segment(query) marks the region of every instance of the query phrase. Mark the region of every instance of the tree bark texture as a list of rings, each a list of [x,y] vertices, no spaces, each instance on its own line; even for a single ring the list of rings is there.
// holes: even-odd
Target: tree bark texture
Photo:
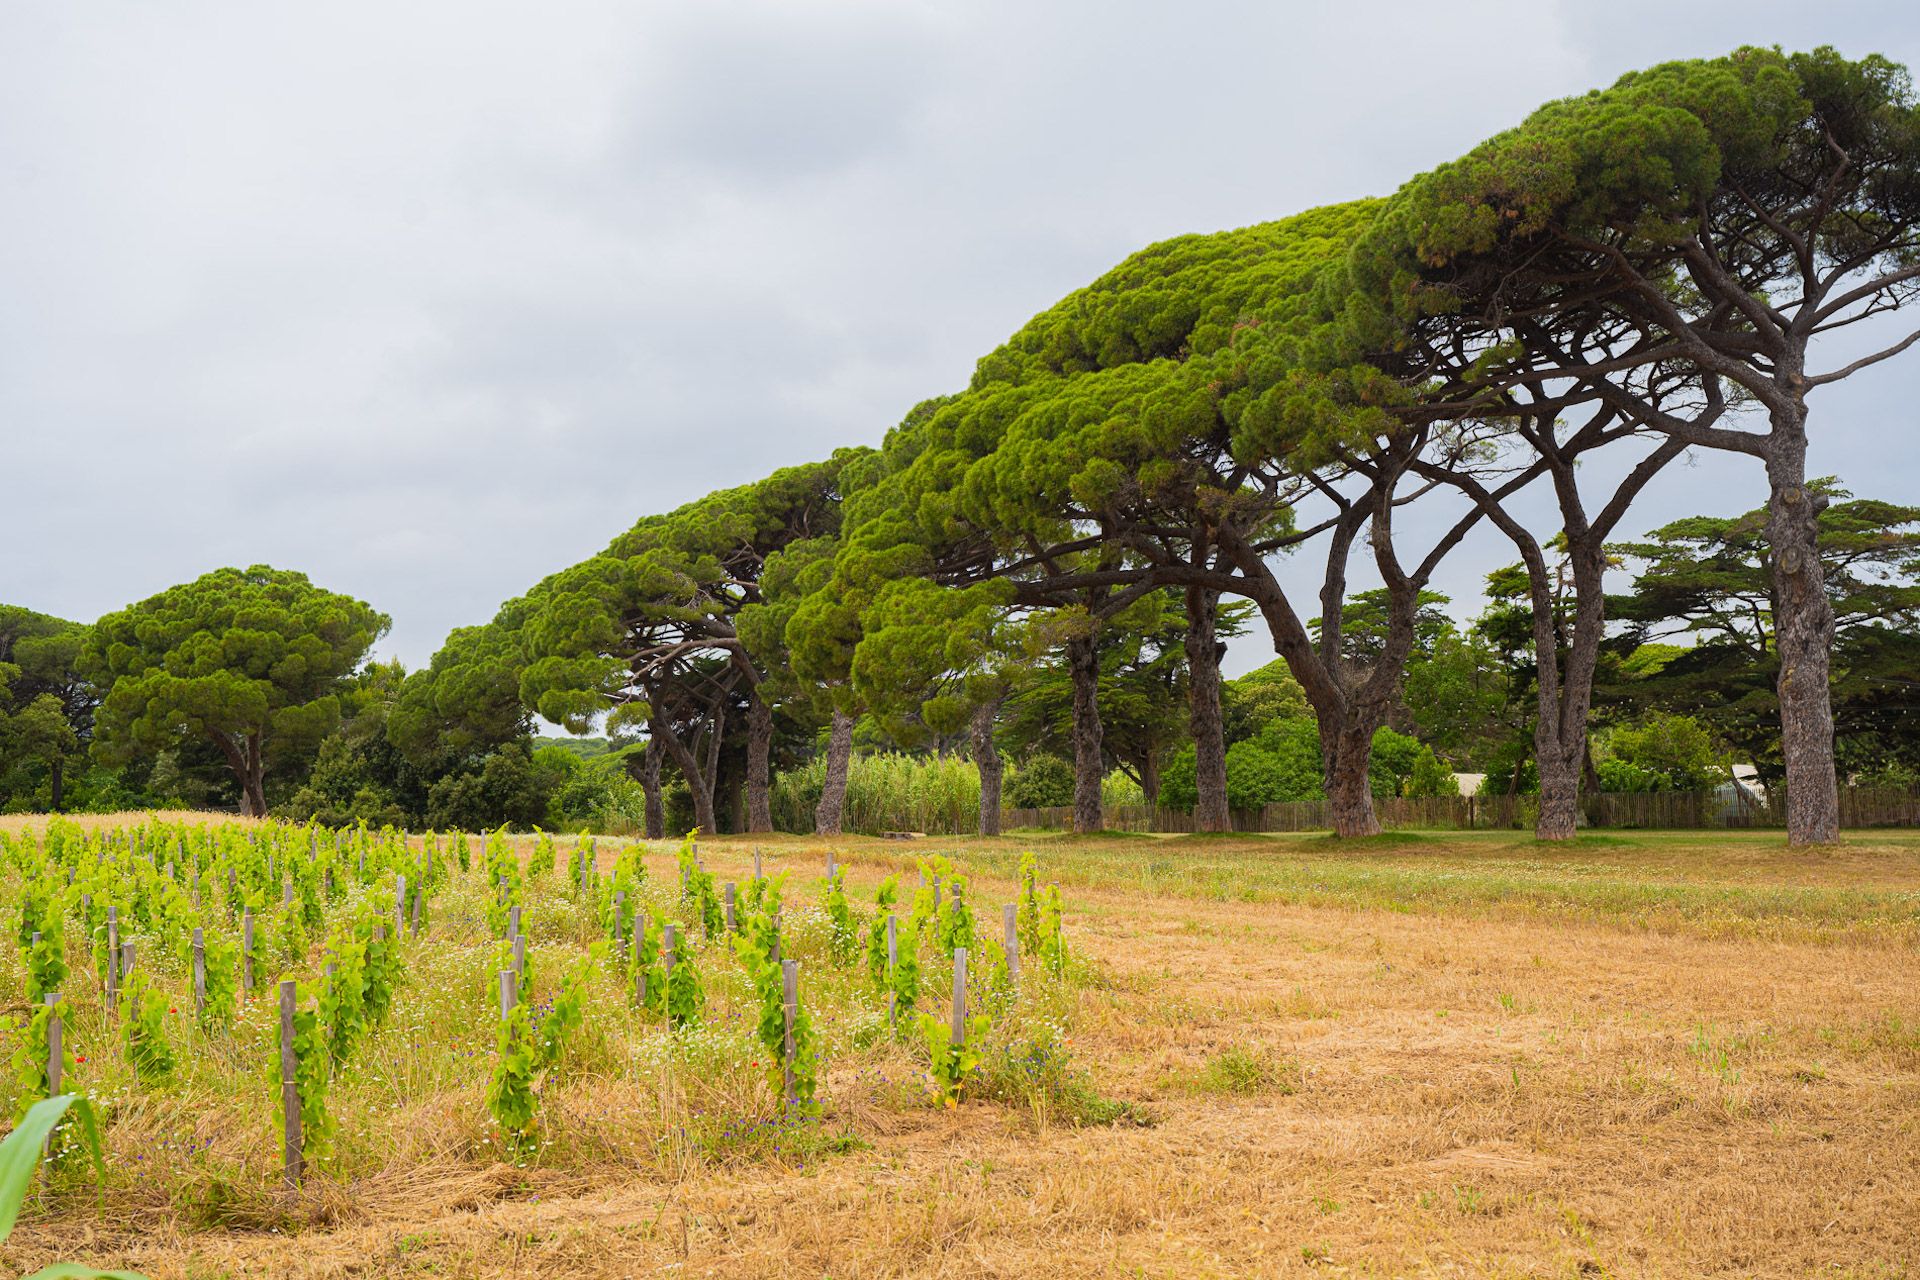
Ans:
[[[1824,502],[1806,487],[1805,409],[1777,409],[1766,465],[1770,491],[1766,534],[1770,549],[1783,756],[1785,765],[1788,844],[1796,846],[1827,844],[1838,839],[1838,802],[1830,686],[1830,661],[1835,625],[1818,552],[1817,521]]]
[[[1002,789],[1004,774],[1004,764],[994,740],[994,729],[1000,704],[998,699],[983,702],[974,709],[969,726],[973,756],[980,778],[979,834],[983,836],[999,836],[1002,828]]]
[[[1102,728],[1098,704],[1098,676],[1097,647],[1092,636],[1069,640],[1066,645],[1066,657],[1073,688],[1074,802],[1074,830],[1078,833],[1098,832],[1103,826],[1101,783],[1103,776]]]
[[[845,802],[851,760],[854,717],[837,709],[833,713],[830,728],[823,789],[815,811],[815,830],[817,834],[838,836],[843,833]]]
[[[1196,777],[1195,830],[1221,833],[1232,829],[1227,794],[1224,731],[1221,704],[1220,650],[1215,629],[1219,592],[1191,586],[1185,595],[1189,623],[1184,643],[1189,675],[1189,723],[1196,750]]]
[[[748,711],[747,776],[746,784],[747,794],[746,830],[754,834],[772,831],[770,792],[771,788],[770,760],[773,728],[771,707],[756,688],[749,692]]]

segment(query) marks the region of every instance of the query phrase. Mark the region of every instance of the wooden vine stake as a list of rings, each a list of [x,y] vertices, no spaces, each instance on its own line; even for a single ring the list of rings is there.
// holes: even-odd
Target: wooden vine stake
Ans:
[[[671,987],[671,976],[675,966],[677,946],[677,926],[670,923],[665,926],[662,945],[662,954],[663,976],[666,982],[666,993],[670,999]]]
[[[250,907],[244,907],[242,914],[242,989],[250,993],[254,985],[253,960],[255,923]]]
[[[788,960],[782,962],[783,996],[782,1008],[784,1029],[783,1050],[783,1076],[785,1105],[790,1112],[797,1104],[794,1070],[795,1050],[794,1028],[797,1012],[799,961]]]
[[[968,959],[967,948],[957,947],[954,954],[953,988],[951,1018],[951,1042],[956,1049],[965,1045],[967,996],[966,980]]]
[[[1007,903],[1003,908],[1004,941],[1003,945],[1006,968],[1010,986],[1017,989],[1019,982],[1020,957],[1018,939],[1017,917],[1018,909],[1015,903]]]
[[[636,909],[632,929],[631,953],[636,973],[636,1003],[644,1009],[647,998],[647,975],[645,966],[639,961],[644,951],[646,924],[644,911]]]
[[[292,980],[283,980],[279,986],[280,1043],[285,1179],[290,1188],[297,1188],[303,1179],[304,1163],[301,1106],[298,1084],[298,1068],[295,1044],[295,1018],[297,1002],[297,983]]]
[[[396,874],[395,907],[395,936],[396,940],[404,936],[406,923],[406,879],[404,875]]]
[[[417,888],[413,893],[411,910],[410,933],[412,937],[417,938],[420,930],[421,900],[423,896],[423,891]]]
[[[626,892],[622,890],[614,893],[613,912],[615,937],[618,945],[624,946],[625,938],[620,929],[620,925],[624,918]]]
[[[120,951],[119,936],[118,907],[109,905],[108,909],[106,970],[105,975],[105,994],[107,1010],[111,1013],[116,1011],[119,986],[118,968]]]
[[[524,982],[526,963],[526,939],[524,935],[517,935],[513,940],[512,948],[513,968],[517,982]]]
[[[48,1053],[46,1072],[49,1098],[60,1096],[62,1090],[63,1060],[63,1025],[58,1003],[59,992],[47,992],[43,1000],[49,1011],[46,1038]],[[51,1131],[43,1142],[43,1155],[50,1152],[52,1137]]]
[[[758,846],[755,846],[753,854],[754,860],[754,871],[753,878],[756,883],[763,879],[761,850]]]
[[[735,882],[727,882],[724,888],[724,900],[725,928],[728,933],[733,933],[737,930],[736,911],[737,889]]]
[[[196,926],[192,933],[192,973],[196,1018],[204,1020],[206,997],[205,941],[202,927]]]
[[[890,1031],[897,1028],[897,996],[894,979],[898,959],[897,914],[889,913],[887,921],[886,932],[888,994],[888,1016]]]
[[[518,987],[518,976],[514,968],[501,969],[498,974],[500,1014],[503,1020],[508,1016],[517,1003]]]

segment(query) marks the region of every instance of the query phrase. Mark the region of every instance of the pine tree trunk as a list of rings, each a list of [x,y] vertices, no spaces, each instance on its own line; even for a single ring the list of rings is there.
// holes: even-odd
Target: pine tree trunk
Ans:
[[[1097,649],[1093,637],[1068,640],[1065,653],[1073,687],[1074,802],[1074,830],[1078,833],[1098,832],[1103,826],[1101,785],[1103,776],[1102,733],[1097,694]]]
[[[1373,805],[1370,775],[1371,744],[1374,727],[1350,723],[1329,736],[1323,729],[1323,746],[1327,759],[1325,779],[1330,821],[1335,835],[1344,838],[1378,835],[1382,830]]]
[[[1540,804],[1535,831],[1536,839],[1547,841],[1569,840],[1576,834],[1581,775],[1578,757],[1568,758],[1562,746],[1556,743],[1543,744],[1536,740],[1536,760],[1539,776]]]
[[[1160,754],[1158,748],[1148,752],[1141,762],[1140,781],[1145,805],[1150,809],[1158,808],[1161,778]]]
[[[1825,503],[1805,487],[1805,409],[1775,413],[1767,470],[1770,489],[1767,536],[1770,548],[1779,698],[1785,768],[1788,844],[1794,846],[1825,844],[1838,840],[1838,802],[1830,686],[1830,662],[1835,623],[1818,553],[1817,518]]]
[[[52,760],[50,765],[51,781],[51,807],[54,812],[62,812],[64,805],[64,762],[57,754]]]
[[[665,837],[665,821],[661,774],[664,758],[664,750],[657,733],[650,732],[642,758],[639,780],[643,788],[644,802],[644,835],[648,840],[659,840]]]
[[[843,833],[845,802],[850,766],[854,719],[851,715],[837,709],[832,714],[823,787],[815,812],[815,830],[817,834],[838,836]]]
[[[264,795],[264,759],[263,744],[259,733],[253,733],[247,737],[246,774],[244,781],[245,802],[249,815],[258,818],[267,817],[267,806]]]
[[[979,834],[983,836],[1000,836],[1002,827],[1002,787],[1004,775],[1004,764],[994,740],[994,728],[1000,704],[997,699],[981,703],[975,708],[969,726],[974,760],[978,769],[980,781]]]
[[[772,828],[770,801],[770,760],[772,740],[772,709],[756,689],[749,692],[748,715],[746,830],[753,833],[771,832]]]
[[[1232,829],[1227,796],[1224,734],[1221,707],[1220,653],[1215,628],[1218,593],[1200,588],[1188,588],[1187,597],[1188,628],[1184,644],[1189,670],[1189,721],[1196,752],[1196,799],[1193,822],[1196,831],[1223,832]]]

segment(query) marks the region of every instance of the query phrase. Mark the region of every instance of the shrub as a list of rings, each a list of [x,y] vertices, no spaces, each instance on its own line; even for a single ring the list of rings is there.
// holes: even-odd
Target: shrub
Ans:
[[[1017,808],[1045,808],[1071,805],[1074,800],[1074,770],[1071,764],[1057,756],[1037,752],[1013,770],[1004,785],[1003,795],[1007,806]]]

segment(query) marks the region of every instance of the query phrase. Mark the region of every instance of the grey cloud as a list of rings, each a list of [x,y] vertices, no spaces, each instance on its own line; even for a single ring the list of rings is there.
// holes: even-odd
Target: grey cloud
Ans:
[[[1032,315],[1151,239],[1248,223],[1395,186],[1557,96],[1583,91],[1635,66],[1746,42],[1835,43],[1920,62],[1920,20],[1900,5],[1462,3],[1365,5],[825,2],[338,5],[304,10],[188,2],[167,6],[13,6],[0,13],[0,322],[0,598],[84,619],[221,564],[271,560],[367,598],[396,617],[387,652],[421,664],[445,637],[648,513],[848,443],[873,443],[918,400],[964,385],[976,359]],[[1814,465],[1889,496],[1914,495],[1912,360],[1833,390],[1821,405]],[[1635,532],[1705,503],[1750,506],[1757,485],[1733,459],[1666,476],[1630,520]],[[1442,571],[1442,585],[1471,608],[1483,570],[1508,558],[1498,540],[1476,537]],[[1250,637],[1228,659],[1239,670],[1265,657]]]

